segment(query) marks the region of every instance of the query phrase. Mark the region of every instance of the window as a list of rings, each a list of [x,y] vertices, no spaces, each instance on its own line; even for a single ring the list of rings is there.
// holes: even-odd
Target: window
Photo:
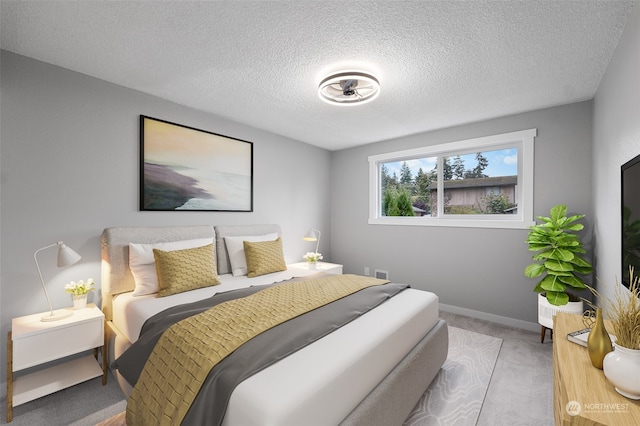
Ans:
[[[370,224],[512,228],[526,228],[533,225],[533,166],[535,129],[521,131],[377,155],[369,156],[370,190]]]

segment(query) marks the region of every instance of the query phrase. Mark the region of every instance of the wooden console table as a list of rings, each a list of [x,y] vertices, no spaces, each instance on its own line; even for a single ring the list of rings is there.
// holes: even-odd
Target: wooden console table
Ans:
[[[613,385],[605,378],[603,371],[592,366],[586,347],[570,342],[566,337],[567,333],[584,328],[581,316],[561,312],[556,315],[554,322],[553,358],[554,376],[554,416],[556,426],[573,425],[587,426],[594,425],[636,426],[640,424],[640,401],[632,400],[624,397],[616,392]],[[607,330],[611,330],[610,324],[606,324]]]

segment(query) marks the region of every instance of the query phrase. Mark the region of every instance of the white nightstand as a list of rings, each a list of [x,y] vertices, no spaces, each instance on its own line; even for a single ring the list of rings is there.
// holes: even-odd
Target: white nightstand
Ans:
[[[84,309],[74,310],[73,315],[66,319],[49,322],[41,322],[42,313],[12,319],[12,331],[8,332],[7,345],[7,423],[12,420],[13,412],[12,408],[27,402],[96,377],[102,376],[102,383],[106,385],[107,375],[106,351],[104,325],[104,315],[100,309],[91,303]],[[65,362],[14,377],[13,373],[86,351],[94,348],[93,355],[77,357]],[[99,347],[102,347],[102,366],[97,361]]]
[[[322,272],[330,274],[341,275],[343,272],[343,265],[325,262],[316,262],[316,269],[309,269],[307,262],[297,262],[299,263],[288,264],[287,267],[289,269],[301,270],[308,271],[308,275]]]

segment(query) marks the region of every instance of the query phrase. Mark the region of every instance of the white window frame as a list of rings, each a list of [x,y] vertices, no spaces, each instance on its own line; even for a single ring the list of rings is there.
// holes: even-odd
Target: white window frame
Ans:
[[[533,214],[534,172],[534,140],[537,135],[537,128],[465,140],[369,156],[369,180],[370,196],[368,224],[379,225],[433,226],[526,229],[535,224]],[[444,204],[441,199],[444,195],[443,169],[442,158],[455,155],[502,149],[503,148],[518,148],[518,183],[517,188],[519,204],[517,214],[509,215],[465,215],[443,214]],[[381,183],[381,165],[384,163],[431,157],[438,156],[437,204],[439,209],[437,217],[426,216],[414,217],[382,216],[381,211],[382,194]]]

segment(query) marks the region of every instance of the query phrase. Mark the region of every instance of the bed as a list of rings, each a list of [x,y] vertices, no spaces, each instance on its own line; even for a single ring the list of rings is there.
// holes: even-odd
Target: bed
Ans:
[[[448,335],[446,323],[438,317],[438,297],[432,293],[408,288],[338,329],[252,375],[238,384],[232,392],[221,423],[228,426],[253,424],[276,425],[296,424],[401,425],[446,360],[448,348]],[[108,353],[110,362],[117,360],[138,340],[142,326],[147,319],[171,306],[198,301],[229,290],[267,286],[274,283],[301,279],[312,272],[291,268],[250,278],[241,274],[234,276],[233,260],[239,253],[228,251],[226,240],[282,236],[279,225],[203,226],[194,226],[106,228],[102,234],[102,308],[108,323]],[[191,290],[160,298],[153,294],[133,295],[139,288],[130,268],[130,249],[139,245],[157,245],[194,240],[209,240],[213,242],[219,285]],[[130,395],[133,389],[117,369],[114,374],[125,395]]]

